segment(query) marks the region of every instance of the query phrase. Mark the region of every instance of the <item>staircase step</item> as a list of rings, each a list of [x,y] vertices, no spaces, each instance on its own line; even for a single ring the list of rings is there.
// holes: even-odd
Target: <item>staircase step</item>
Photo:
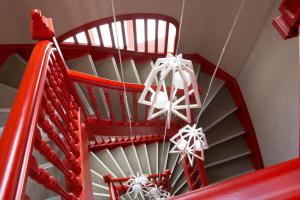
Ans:
[[[222,143],[239,136],[245,133],[245,132],[239,121],[239,120],[235,114],[234,112],[227,117],[216,125],[214,126],[210,129],[205,132],[209,147],[212,147],[221,143]]]
[[[7,85],[0,83],[0,92],[1,96],[5,96],[5,98],[0,98],[0,108],[11,108],[13,104],[17,91],[17,89]]]
[[[7,108],[0,108],[0,127],[4,127],[4,125],[5,125],[9,115],[11,109]]]
[[[147,145],[148,152],[151,169],[151,173],[153,174],[158,173],[158,143],[152,143]]]
[[[210,184],[222,181],[229,178],[247,173],[254,170],[251,162],[248,156],[243,156],[245,157],[238,158],[228,162],[222,163],[224,164],[214,166],[206,169],[206,171],[208,178],[209,184]]]
[[[129,60],[124,61],[123,60],[122,65],[124,76],[125,81],[124,82],[134,83],[138,83],[138,85],[140,80],[138,74],[137,76],[137,72],[135,64],[133,60],[131,59]],[[121,68],[119,63],[118,68],[120,72],[121,75]],[[121,77],[122,79],[122,74]]]
[[[135,175],[137,175],[137,172],[142,172],[142,171],[139,159],[138,158],[136,152],[135,147],[131,145],[132,146],[129,146],[125,148],[124,149],[126,156],[128,159],[131,167],[134,174]]]
[[[100,193],[109,193],[109,189],[107,184],[104,185],[92,182],[94,183],[92,183],[93,191],[93,192]]]
[[[7,85],[14,88],[18,88],[23,76],[26,66],[27,62],[20,56],[18,54],[14,54],[10,56],[9,56],[7,60],[0,66],[0,83]]]
[[[146,146],[147,145],[144,144],[136,146],[136,150],[138,153],[138,157],[141,164],[141,167],[144,174],[151,174],[151,171],[149,171],[149,167],[148,164],[150,161],[148,163],[148,157],[147,159],[148,152],[145,151],[147,151]]]
[[[159,173],[162,173],[165,169],[167,160],[165,159],[168,159],[168,154],[169,150],[170,142],[169,143],[166,139],[163,146],[163,142],[159,143],[159,153],[160,151],[159,156]]]
[[[222,88],[218,93],[206,110],[203,113],[201,117],[199,122],[200,126],[204,128],[205,131],[212,127],[218,123],[232,113],[237,110],[237,108],[229,92],[226,88]]]
[[[246,144],[242,136],[240,136],[226,142],[213,147],[206,150],[205,155],[205,161],[204,163],[205,167],[209,167],[225,162],[230,159],[233,158],[238,157],[241,155],[248,154],[250,153]]]
[[[215,78],[212,83],[210,91],[206,101],[206,103],[204,106],[204,111],[206,107],[208,105],[209,105],[214,98],[223,86],[225,82],[219,79]],[[198,82],[200,86],[204,89],[204,94],[201,95],[201,99],[203,103],[205,96],[208,91],[209,84],[211,80],[212,76],[206,73],[200,71],[198,78]]]
[[[98,74],[94,63],[90,54],[75,59],[69,60],[67,62],[67,64],[70,69],[98,77]],[[95,87],[91,87],[93,92],[94,93],[98,109],[98,110],[101,114],[102,117],[107,118],[109,114],[107,105],[106,104],[105,97],[103,92],[101,88]],[[93,105],[85,85],[81,84],[79,84],[80,87],[85,97],[89,103],[91,108],[92,106]]]
[[[146,80],[147,78],[150,73],[152,68],[151,64],[151,60],[147,60],[147,61],[140,63],[134,63],[136,64],[137,72],[138,72],[142,85]]]
[[[114,68],[114,64],[112,59],[114,59],[113,57],[109,57],[107,58],[102,60],[98,60],[94,62],[99,78],[100,77],[113,80],[119,81],[120,76],[119,72],[116,72]]]
[[[113,155],[117,162],[121,162],[122,164],[121,163],[122,170],[126,176],[126,177],[131,176],[133,172],[131,170],[128,162],[128,158],[124,156],[124,152],[125,153],[123,148],[121,147],[117,147],[119,148],[115,148],[111,150],[110,150],[112,155]]]

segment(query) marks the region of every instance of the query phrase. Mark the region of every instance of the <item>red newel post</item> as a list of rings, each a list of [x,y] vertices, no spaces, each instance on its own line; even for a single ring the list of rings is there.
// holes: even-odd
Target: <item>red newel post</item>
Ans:
[[[32,39],[37,40],[51,40],[55,35],[52,20],[51,18],[47,18],[44,16],[42,16],[41,11],[37,9],[34,9],[31,13],[31,17],[30,26],[32,34]]]

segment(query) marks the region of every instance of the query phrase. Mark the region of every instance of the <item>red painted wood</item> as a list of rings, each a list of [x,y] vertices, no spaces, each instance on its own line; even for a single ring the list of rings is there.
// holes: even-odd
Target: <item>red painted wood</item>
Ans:
[[[127,140],[119,140],[111,141],[111,140],[104,142],[93,144],[89,146],[89,148],[90,150],[95,152],[100,151],[107,148],[108,149],[113,149],[119,147],[125,147],[129,146],[133,144],[135,145],[144,144],[150,144],[156,142],[162,142],[164,141],[164,137],[161,135],[145,135],[145,137],[139,138],[133,137],[129,137],[129,139]],[[167,141],[170,137],[168,134],[166,137],[166,139]]]
[[[48,172],[45,170],[39,167],[36,160],[32,155],[30,161],[30,166],[29,175],[32,179],[37,181],[37,182],[41,184],[46,188],[51,190],[60,195],[67,200],[78,200],[78,199],[75,195],[64,190],[62,186],[59,185],[57,179],[52,176],[50,176]]]
[[[52,43],[48,41],[42,41],[37,44],[33,51],[31,58],[28,63],[13,106],[7,122],[0,139],[1,152],[0,161],[0,199],[16,199],[21,198],[25,195],[24,193],[27,177],[29,159],[32,151],[34,134],[33,127],[35,128],[39,105],[45,79],[45,75],[47,66],[47,62],[43,61],[50,56]]]
[[[97,101],[96,103],[96,98],[93,91],[92,90],[91,86],[90,85],[86,85],[87,90],[91,101],[92,101],[93,108],[97,118],[100,119],[101,119],[101,114],[98,108]]]
[[[80,194],[82,190],[82,186],[80,181],[78,177],[64,165],[62,161],[53,149],[47,143],[47,142],[42,139],[40,132],[38,128],[36,128],[35,133],[35,148],[49,161],[54,164],[57,168],[63,172],[65,176],[68,180],[72,188],[74,188],[74,194],[78,195]]]
[[[171,198],[174,199],[187,200],[210,199],[277,199],[282,199],[293,200],[300,199],[300,158],[299,158],[267,168],[259,170],[255,172],[244,175],[219,183],[200,189],[181,195]]]
[[[272,23],[274,27],[281,35],[284,39],[288,39],[293,37],[298,36],[299,32],[298,31],[298,27],[300,23],[300,1],[298,0],[282,0],[282,1],[279,8],[280,14],[281,15],[273,19]]]
[[[80,133],[79,142],[80,156],[78,159],[79,162],[81,167],[81,172],[79,176],[82,183],[83,188],[82,192],[79,196],[80,200],[93,200],[92,181],[90,169],[91,169],[89,157],[89,152],[88,148],[89,142],[89,138],[88,129],[84,121],[84,116],[80,109],[78,116],[79,116],[78,124],[81,126],[79,126],[79,130],[78,132]]]
[[[44,16],[42,16],[41,11],[37,9],[36,9],[31,12],[31,19],[30,24],[32,36],[32,39],[37,40],[51,40],[55,35],[55,34],[51,18],[47,18]]]

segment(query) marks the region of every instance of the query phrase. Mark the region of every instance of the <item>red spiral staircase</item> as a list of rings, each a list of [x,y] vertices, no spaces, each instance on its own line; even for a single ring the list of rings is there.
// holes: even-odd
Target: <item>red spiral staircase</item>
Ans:
[[[109,163],[104,163],[99,159],[105,149],[108,153],[120,147],[123,153],[125,148],[132,148],[136,151],[139,145],[144,144],[147,153],[147,145],[157,144],[157,153],[163,140],[164,124],[164,118],[146,121],[147,107],[138,106],[137,100],[144,87],[141,83],[123,83],[70,69],[66,61],[81,57],[87,54],[91,55],[94,60],[100,60],[109,56],[117,57],[117,52],[112,43],[112,48],[91,46],[91,38],[86,45],[72,44],[61,44],[63,40],[81,31],[86,31],[81,27],[71,31],[59,38],[60,46],[56,40],[52,20],[41,15],[41,11],[33,10],[32,15],[31,26],[32,38],[39,41],[34,45],[0,45],[0,64],[4,63],[10,55],[17,53],[28,62],[0,141],[1,152],[0,159],[0,199],[30,199],[31,194],[25,193],[30,179],[44,186],[45,190],[53,191],[64,199],[96,199],[92,191],[94,186],[105,187],[91,181],[95,175],[91,174],[93,162],[90,160],[94,158],[102,163],[103,168],[109,171]],[[240,134],[226,139],[232,146],[241,137],[247,148],[247,153],[233,156],[229,159],[207,161],[206,163],[199,161],[192,167],[185,158],[181,163],[183,182],[178,190],[179,196],[171,197],[174,199],[300,199],[300,159],[292,160],[263,170],[263,164],[254,129],[245,103],[237,81],[225,71],[218,69],[216,76],[222,83],[225,89],[218,89],[215,95],[224,101],[229,95],[233,100],[230,109],[218,117],[217,122],[212,125],[208,117],[199,121],[207,126],[207,130],[212,136],[219,126],[218,121],[229,121],[229,118],[235,117],[243,130]],[[220,163],[228,163],[235,159],[248,159],[254,169],[258,171],[214,184],[209,183],[216,172],[212,168]],[[123,58],[135,58],[135,60],[153,60],[166,55],[168,39],[166,35],[163,52],[158,50],[158,38],[154,42],[154,52],[149,52],[147,46],[143,52],[137,52],[139,47],[134,43],[133,50],[127,49],[127,45],[121,50]],[[161,163],[155,163],[157,173],[152,173],[149,160],[148,178],[170,192],[177,183],[171,184],[176,167],[176,159],[171,163],[173,168],[166,169],[160,168]],[[128,188],[123,184],[130,177],[113,177],[113,173],[109,173],[101,178],[107,184],[108,194],[100,198],[121,199],[133,197],[121,197]],[[287,10],[284,4],[289,1],[283,1],[281,9],[283,15],[274,21],[276,28],[287,38],[298,34],[299,15],[294,15],[291,20],[286,20]],[[197,54],[185,54],[183,58],[190,59],[195,63],[201,65],[201,72],[211,75],[215,67],[212,63]],[[59,171],[61,176],[56,177],[49,173],[39,162],[40,158],[36,152]],[[167,134],[167,139],[185,124],[175,117]],[[131,124],[128,118],[125,97],[123,91],[124,84],[128,94],[132,119]],[[89,28],[99,24],[112,22],[112,17],[88,24]],[[101,98],[105,98],[107,115],[104,114],[105,108],[96,101]],[[216,150],[212,149],[208,154],[207,158],[223,150],[225,146]],[[130,19],[137,16],[126,15],[117,19]],[[177,28],[177,22],[169,18],[162,18],[174,24]],[[216,115],[222,111],[215,112],[208,107],[205,112],[211,112]],[[200,83],[200,93],[204,96],[205,90]],[[295,0],[294,3],[285,4],[294,7],[299,6]],[[169,162],[165,155],[165,168],[169,167]],[[218,106],[218,101],[211,100],[213,105]],[[130,135],[129,125],[132,126],[133,135]],[[183,191],[185,184],[189,191]],[[138,160],[139,168],[143,168]],[[290,11],[287,16],[292,16]],[[176,175],[178,180],[181,175]],[[155,19],[155,15],[149,16]]]

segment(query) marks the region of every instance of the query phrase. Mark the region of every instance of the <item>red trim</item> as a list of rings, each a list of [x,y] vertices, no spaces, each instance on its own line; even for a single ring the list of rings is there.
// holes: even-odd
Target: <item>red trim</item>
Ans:
[[[274,27],[281,35],[284,39],[288,39],[293,37],[298,36],[298,27],[300,23],[300,1],[298,0],[283,0],[280,5],[279,10],[281,15],[273,19],[272,23]]]
[[[172,198],[172,200],[188,200],[211,199],[279,199],[288,199],[293,200],[300,199],[300,158],[283,163],[251,173],[219,183],[200,189]]]
[[[160,135],[143,135],[145,136],[137,135],[139,136],[135,136],[129,137],[131,136],[127,136],[117,137],[119,136],[113,137],[116,139],[112,140],[110,137],[109,140],[105,140],[104,138],[100,141],[101,140],[97,140],[95,144],[89,146],[89,148],[90,150],[95,152],[100,151],[107,148],[108,149],[113,149],[119,147],[125,147],[129,146],[133,144],[135,145],[144,144],[150,144],[156,142],[163,142],[164,140],[164,136]],[[168,135],[166,136],[166,140],[167,140],[172,136]]]
[[[51,50],[51,42],[47,41],[43,41],[38,43],[34,49],[30,60],[27,66],[10,114],[2,135],[0,139],[1,152],[0,163],[0,199],[13,199],[23,197],[25,192],[27,176],[28,176],[29,162],[33,146],[33,135],[36,125],[38,110],[40,104],[46,75],[46,71],[48,62],[44,61],[49,59]]]
[[[79,118],[80,129],[79,131],[80,135],[79,140],[79,145],[80,153],[79,162],[81,163],[81,167],[82,171],[79,177],[82,183],[83,189],[81,195],[78,197],[82,200],[93,200],[92,181],[90,170],[91,169],[90,165],[89,156],[89,152],[88,148],[89,142],[88,135],[85,123],[83,121],[83,116],[81,112],[80,111]]]
[[[124,44],[124,49],[127,49],[129,45],[126,44],[124,24],[123,23],[127,20],[133,20],[133,29],[134,35],[133,33],[134,47],[134,51],[139,51],[138,46],[144,45],[143,52],[148,53],[148,46],[149,44],[147,39],[148,35],[147,19],[154,19],[156,23],[155,36],[155,49],[154,53],[158,54],[158,20],[164,20],[168,26],[171,22],[176,28],[178,30],[179,25],[176,19],[165,15],[158,14],[138,13],[133,14],[120,15],[116,17],[116,20],[121,22],[121,28]],[[87,32],[90,28],[98,27],[105,24],[108,24],[112,42],[112,48],[114,49],[116,46],[112,29],[113,17],[101,19],[93,21],[73,29],[69,31],[58,37],[59,44],[61,43],[66,39],[70,37],[74,38],[76,46],[78,45],[76,38],[76,34],[77,34],[83,31]],[[136,19],[144,19],[144,28],[145,42],[139,45],[137,43],[137,38]],[[99,38],[101,42],[100,41],[100,46],[104,47],[102,39],[103,39],[100,31],[98,31]],[[176,40],[174,44],[174,50],[176,49],[178,34],[176,30],[176,37],[175,35]],[[165,42],[164,46],[167,46],[168,39],[163,41]],[[164,36],[167,38],[169,35]],[[86,37],[89,37],[88,33]],[[89,44],[88,46],[93,46]],[[165,32],[168,34],[168,31]]]

